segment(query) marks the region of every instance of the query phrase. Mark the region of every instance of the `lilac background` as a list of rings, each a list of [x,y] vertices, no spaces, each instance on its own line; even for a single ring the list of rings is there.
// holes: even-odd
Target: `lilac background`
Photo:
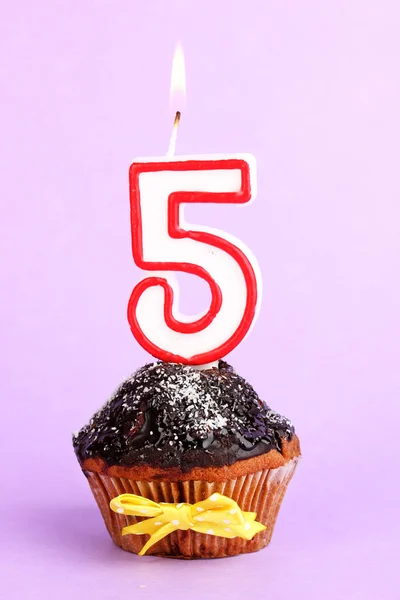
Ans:
[[[1,164],[2,353],[1,448],[3,483],[1,495],[2,541],[0,597],[5,599],[96,598],[190,598],[249,597],[386,600],[398,598],[398,472],[400,305],[399,103],[400,8],[397,0],[188,1],[180,0],[25,0],[3,3],[0,31],[2,106],[0,117],[2,137]],[[258,159],[259,197],[252,207],[240,212],[226,207],[192,207],[188,217],[230,231],[248,243],[259,258],[266,288],[261,315],[252,334],[229,359],[249,379],[268,403],[293,419],[301,439],[304,458],[285,499],[271,547],[260,553],[228,560],[189,563],[131,556],[112,546],[73,454],[69,433],[84,424],[120,381],[148,358],[132,338],[125,316],[128,297],[139,275],[131,259],[127,171],[133,156],[164,154],[168,145],[172,116],[168,104],[171,59],[176,39],[182,39],[186,55],[189,97],[178,139],[177,153],[252,152]],[[203,308],[208,294],[197,282],[184,291],[184,307]]]

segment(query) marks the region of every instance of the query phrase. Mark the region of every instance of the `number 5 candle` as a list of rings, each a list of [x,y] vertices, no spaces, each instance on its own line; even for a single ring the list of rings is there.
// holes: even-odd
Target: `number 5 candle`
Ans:
[[[243,242],[224,231],[186,223],[184,217],[184,205],[192,203],[215,203],[248,205],[256,195],[255,160],[250,154],[232,155],[182,156],[138,159],[130,166],[130,197],[133,258],[137,266],[150,273],[133,290],[128,306],[128,318],[133,334],[142,347],[155,357],[165,361],[196,365],[207,365],[225,356],[239,344],[250,330],[256,318],[261,298],[261,279],[257,262],[250,250]],[[179,289],[176,277],[177,272],[188,273],[206,280],[211,292],[211,303],[202,314],[192,318],[179,314]]]

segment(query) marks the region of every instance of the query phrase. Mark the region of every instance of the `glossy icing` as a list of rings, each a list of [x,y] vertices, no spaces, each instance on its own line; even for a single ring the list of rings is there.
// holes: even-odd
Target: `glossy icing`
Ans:
[[[113,396],[74,437],[74,448],[81,462],[87,458],[101,458],[109,465],[149,465],[163,468],[179,467],[183,472],[197,466],[201,467],[231,465],[236,461],[262,454],[274,449],[280,452],[282,448],[282,439],[291,440],[295,429],[289,420],[273,411],[262,402],[250,384],[236,373],[227,363],[220,361],[219,368],[201,371],[189,366],[160,362],[146,365],[121,384]]]

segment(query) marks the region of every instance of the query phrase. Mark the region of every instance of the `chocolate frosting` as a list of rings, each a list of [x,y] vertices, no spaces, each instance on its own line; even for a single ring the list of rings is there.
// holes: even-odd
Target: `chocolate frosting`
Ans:
[[[260,455],[273,449],[282,452],[282,439],[290,441],[295,429],[289,420],[273,411],[260,399],[250,384],[236,373],[233,368],[224,361],[220,361],[218,368],[200,371],[189,366],[159,362],[147,364],[122,383],[111,398],[73,438],[74,449],[81,463],[88,458],[102,458],[107,465],[139,466],[146,465],[163,468],[178,467],[185,473],[194,467],[207,467],[229,465],[236,461]]]

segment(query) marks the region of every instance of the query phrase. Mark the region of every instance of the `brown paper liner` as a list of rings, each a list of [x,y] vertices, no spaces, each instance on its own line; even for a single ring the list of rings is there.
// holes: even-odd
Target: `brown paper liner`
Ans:
[[[133,524],[143,519],[114,513],[109,506],[111,500],[120,494],[129,493],[142,496],[158,503],[162,502],[175,503],[184,502],[192,504],[204,500],[216,492],[234,499],[242,510],[257,513],[256,520],[265,525],[266,529],[255,536],[252,540],[248,541],[238,537],[231,539],[189,531],[176,531],[159,541],[148,550],[146,555],[154,555],[188,559],[201,558],[219,558],[257,551],[267,546],[271,539],[274,527],[283,497],[297,465],[298,459],[294,458],[280,468],[267,469],[222,482],[210,482],[197,480],[176,482],[164,481],[148,482],[112,477],[94,472],[86,471],[87,478],[108,530],[115,544],[128,552],[139,553],[148,539],[148,535],[121,535],[123,527]]]

